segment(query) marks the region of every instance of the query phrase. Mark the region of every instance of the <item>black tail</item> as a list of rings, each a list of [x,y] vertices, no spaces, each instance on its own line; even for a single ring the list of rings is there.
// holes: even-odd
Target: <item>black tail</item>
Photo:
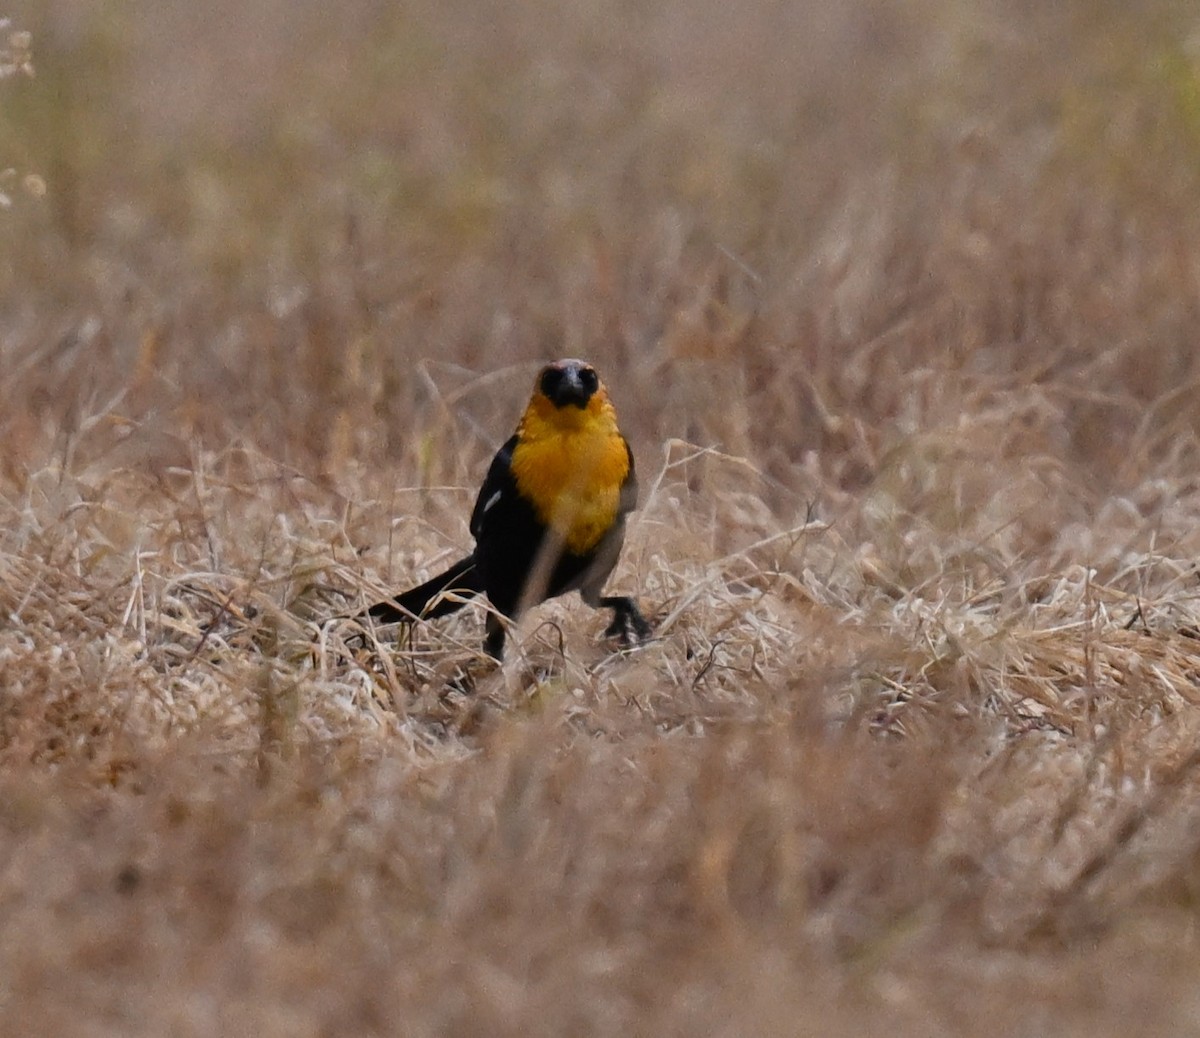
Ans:
[[[484,592],[482,578],[472,555],[456,563],[447,570],[422,584],[390,599],[382,601],[370,607],[366,612],[371,618],[384,623],[411,622],[414,618],[429,619],[446,615],[461,608],[465,599]]]

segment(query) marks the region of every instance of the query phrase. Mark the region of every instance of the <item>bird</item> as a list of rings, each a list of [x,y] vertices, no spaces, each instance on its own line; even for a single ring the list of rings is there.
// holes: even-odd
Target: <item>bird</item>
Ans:
[[[468,528],[476,543],[472,552],[423,584],[375,604],[360,615],[385,624],[443,617],[461,608],[470,598],[484,593],[493,607],[486,620],[485,651],[497,661],[503,658],[506,628],[501,616],[514,621],[528,608],[577,589],[588,606],[613,610],[606,636],[618,636],[627,647],[645,640],[652,631],[632,597],[603,595],[602,589],[617,562],[624,542],[627,515],[636,507],[638,494],[634,460],[606,388],[592,365],[580,359],[563,359],[545,365],[537,375],[531,396],[514,432],[493,457],[474,505]]]

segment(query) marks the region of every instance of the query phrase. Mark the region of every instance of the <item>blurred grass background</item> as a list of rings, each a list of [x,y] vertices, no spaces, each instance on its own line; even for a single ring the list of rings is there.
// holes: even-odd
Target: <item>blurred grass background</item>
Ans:
[[[839,481],[866,479],[871,459],[841,457],[838,424],[859,420],[887,439],[950,421],[973,390],[1053,380],[1077,391],[1062,415],[1073,462],[1104,482],[1118,476],[1141,417],[1113,399],[1144,405],[1192,378],[1199,72],[1187,5],[1064,5],[755,3],[735,13],[707,4],[506,6],[259,3],[195,11],[186,5],[45,3],[12,12],[38,39],[38,78],[6,83],[3,129],[13,163],[54,185],[44,202],[8,215],[3,286],[8,371],[57,337],[57,389],[9,379],[13,402],[4,419],[40,433],[81,402],[73,381],[85,375],[96,404],[128,389],[121,415],[218,446],[240,433],[278,454],[315,457],[331,470],[380,448],[392,464],[414,464],[426,396],[412,367],[428,360],[488,371],[515,360],[582,353],[621,377],[627,423],[647,447],[671,435],[735,443],[789,485],[800,454],[812,450]],[[735,380],[738,415],[689,397],[710,367]],[[457,478],[458,443],[440,461]]]
[[[0,79],[0,165],[13,206],[0,212],[0,837],[0,1030],[13,1034],[1163,1034],[1194,1028],[1198,841],[1195,834],[1200,520],[1200,11],[1185,1],[870,0],[452,3],[14,0],[2,13],[32,35],[36,76]],[[470,677],[480,618],[420,635],[412,650],[351,659],[310,624],[420,575],[467,541],[464,519],[491,452],[509,433],[539,361],[588,357],[606,378],[638,458],[645,500],[617,579],[657,616],[662,639],[629,657],[608,655],[589,611],[549,606],[508,674]]]

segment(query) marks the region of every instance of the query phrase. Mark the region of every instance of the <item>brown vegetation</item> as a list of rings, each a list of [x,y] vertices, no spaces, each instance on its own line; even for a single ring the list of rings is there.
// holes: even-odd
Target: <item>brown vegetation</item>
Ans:
[[[1165,1034],[1194,1029],[1200,887],[1200,393],[1200,25],[1188,4],[915,2],[406,3],[105,4],[25,0],[6,14],[31,33],[37,75],[0,81],[0,165],[40,177],[44,199],[12,191],[0,243],[0,1028],[5,1035]],[[585,355],[604,373],[638,456],[644,496],[615,585],[638,594],[660,637],[625,655],[600,639],[604,618],[570,601],[546,605],[522,623],[502,671],[481,659],[479,611],[364,650],[331,617],[427,573],[468,542],[464,521],[491,450],[508,434],[539,361]]]

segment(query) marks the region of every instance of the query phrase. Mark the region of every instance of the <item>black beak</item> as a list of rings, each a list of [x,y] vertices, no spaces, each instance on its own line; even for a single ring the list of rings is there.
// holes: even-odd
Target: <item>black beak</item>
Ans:
[[[586,387],[580,377],[577,369],[570,368],[563,372],[563,377],[557,389],[557,398],[554,402],[560,407],[571,404],[581,408],[586,406],[592,394],[591,390]]]

